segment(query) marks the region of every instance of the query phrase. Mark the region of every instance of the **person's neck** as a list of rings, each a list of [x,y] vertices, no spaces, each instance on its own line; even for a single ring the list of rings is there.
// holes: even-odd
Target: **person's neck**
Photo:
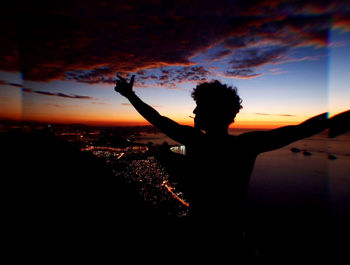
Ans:
[[[216,127],[212,129],[210,128],[206,130],[206,133],[208,136],[219,137],[227,136],[228,134],[228,127],[224,126],[226,127]]]

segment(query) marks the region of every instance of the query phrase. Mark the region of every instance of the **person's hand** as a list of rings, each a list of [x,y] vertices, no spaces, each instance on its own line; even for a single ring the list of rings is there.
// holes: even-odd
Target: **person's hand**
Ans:
[[[130,96],[130,95],[134,94],[133,90],[132,89],[135,77],[135,75],[132,76],[129,83],[128,83],[126,79],[117,74],[118,79],[116,82],[115,91],[120,93],[122,95],[126,97]]]

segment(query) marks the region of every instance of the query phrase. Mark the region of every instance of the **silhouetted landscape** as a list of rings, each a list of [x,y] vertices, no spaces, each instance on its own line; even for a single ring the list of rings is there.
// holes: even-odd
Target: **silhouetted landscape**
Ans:
[[[54,135],[53,130],[45,129],[24,132],[18,128],[1,133],[3,185],[6,190],[6,205],[8,212],[7,216],[10,227],[12,245],[20,237],[26,255],[34,255],[33,251],[39,251],[45,255],[59,255],[64,252],[66,256],[71,252],[77,255],[87,255],[108,252],[108,249],[116,249],[130,253],[136,251],[149,251],[148,255],[160,251],[165,242],[172,240],[163,235],[163,231],[170,229],[174,220],[165,213],[164,209],[158,209],[151,204],[145,202],[134,185],[123,178],[118,178],[112,173],[112,168],[107,166],[104,160],[87,152],[83,152],[73,144]]]
[[[170,151],[170,145],[138,144],[125,140],[127,135],[155,131],[149,127],[125,128],[116,128],[111,135],[110,128],[103,128],[110,133],[91,134],[91,139],[82,140],[81,135],[87,136],[94,131],[104,129],[87,126],[61,126],[37,124],[28,124],[17,126],[2,125],[1,140],[3,163],[3,178],[6,197],[7,218],[9,223],[12,245],[20,235],[28,255],[37,249],[46,255],[57,255],[63,252],[87,256],[99,253],[107,253],[114,249],[126,256],[135,252],[142,253],[152,259],[169,257],[169,252],[176,253],[176,259],[186,258],[187,252],[180,250],[191,247],[183,225],[186,221],[188,205],[182,201],[185,197],[174,184],[174,195],[165,189],[163,181],[172,186],[171,171],[172,156],[178,155]],[[318,257],[330,254],[332,249],[341,255],[343,247],[339,241],[348,233],[347,222],[350,212],[345,212],[340,219],[332,218],[327,195],[320,193],[321,198],[297,202],[285,200],[264,192],[264,187],[257,188],[252,187],[254,194],[249,194],[246,207],[245,239],[246,257],[282,257],[286,255],[300,256],[305,255]],[[109,155],[117,150],[96,149],[84,152],[85,145],[115,148],[119,147],[126,151],[124,157],[119,159]],[[79,130],[79,137],[72,141],[70,132]],[[289,154],[302,156],[295,148]],[[113,141],[113,136],[119,135],[119,141]],[[134,147],[134,151],[130,151],[127,147]],[[106,135],[112,137],[107,142]],[[145,168],[150,167],[151,173]]]

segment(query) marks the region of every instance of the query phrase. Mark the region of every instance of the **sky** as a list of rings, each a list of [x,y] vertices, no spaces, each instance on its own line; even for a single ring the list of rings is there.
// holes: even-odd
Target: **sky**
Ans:
[[[320,113],[329,111],[332,115],[349,109],[350,90],[347,86],[350,82],[350,6],[347,1],[282,1],[278,0],[240,1],[180,1],[51,1],[44,3],[33,1],[14,6],[5,6],[2,11],[2,20],[0,51],[0,119],[9,119],[67,123],[80,123],[106,125],[141,125],[148,124],[134,109],[127,100],[114,91],[116,72],[127,78],[136,75],[134,87],[136,94],[160,113],[182,124],[192,125],[195,103],[191,97],[191,91],[198,83],[218,80],[237,89],[243,101],[243,107],[231,128],[271,128],[298,123]]]

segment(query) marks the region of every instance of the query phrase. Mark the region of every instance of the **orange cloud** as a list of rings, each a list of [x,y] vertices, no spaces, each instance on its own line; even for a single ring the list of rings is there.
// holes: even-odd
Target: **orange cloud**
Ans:
[[[0,44],[0,70],[13,71],[21,71],[25,79],[36,81],[46,81],[56,79],[72,79],[88,83],[113,83],[113,77],[116,72],[125,73],[169,66],[194,66],[193,57],[220,43],[224,43],[229,49],[248,48],[250,44],[260,40],[269,40],[288,48],[275,56],[281,56],[289,49],[306,45],[327,46],[327,32],[332,27],[350,30],[348,16],[346,12],[348,4],[346,0],[328,1],[307,0],[303,1],[261,0],[223,2],[219,1],[179,0],[170,5],[164,5],[157,1],[134,1],[126,4],[122,1],[103,1],[103,5],[96,1],[54,1],[52,5],[41,5],[33,3],[23,3],[20,10],[4,7],[2,19],[2,40]],[[273,55],[259,58],[263,60],[240,62],[241,68],[245,65],[259,65],[276,59]],[[231,53],[227,49],[215,54],[219,59]]]

